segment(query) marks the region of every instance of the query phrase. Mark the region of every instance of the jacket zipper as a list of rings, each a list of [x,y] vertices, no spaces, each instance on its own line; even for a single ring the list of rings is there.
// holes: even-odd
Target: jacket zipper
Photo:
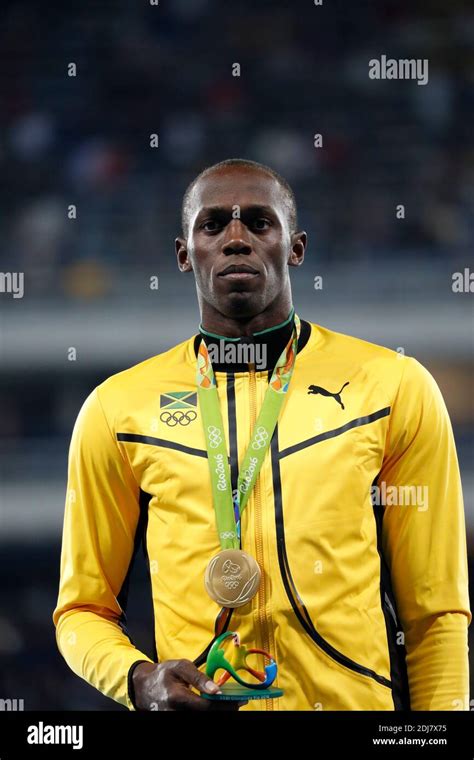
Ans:
[[[270,649],[270,639],[269,626],[266,614],[266,577],[264,571],[264,559],[263,538],[261,484],[259,475],[254,487],[255,521],[256,558],[259,566],[262,570],[262,579],[258,595],[258,620],[261,633],[262,643],[262,648],[269,653]],[[249,364],[250,402],[251,430],[253,431],[257,420],[256,399],[256,385],[255,364]],[[265,699],[265,710],[273,710],[273,700]]]

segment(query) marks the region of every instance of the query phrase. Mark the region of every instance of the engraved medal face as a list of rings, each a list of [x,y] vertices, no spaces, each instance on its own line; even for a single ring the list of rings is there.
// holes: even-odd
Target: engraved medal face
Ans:
[[[222,551],[210,560],[205,573],[205,584],[208,595],[221,606],[232,608],[241,607],[250,601],[256,594],[260,583],[261,572],[257,562],[252,556],[239,549],[228,549]]]

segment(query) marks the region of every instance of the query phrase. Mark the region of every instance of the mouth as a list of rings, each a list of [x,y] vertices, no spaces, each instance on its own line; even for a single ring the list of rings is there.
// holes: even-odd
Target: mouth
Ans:
[[[258,271],[249,265],[230,265],[220,272],[218,273],[218,277],[231,280],[242,280],[251,279],[259,275]]]

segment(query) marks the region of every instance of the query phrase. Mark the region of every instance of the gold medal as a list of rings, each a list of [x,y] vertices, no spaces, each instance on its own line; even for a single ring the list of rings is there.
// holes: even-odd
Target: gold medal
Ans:
[[[207,567],[205,577],[206,590],[213,600],[223,607],[235,608],[243,606],[254,597],[260,584],[261,572],[258,564],[252,556],[239,549],[225,549],[212,558]]]

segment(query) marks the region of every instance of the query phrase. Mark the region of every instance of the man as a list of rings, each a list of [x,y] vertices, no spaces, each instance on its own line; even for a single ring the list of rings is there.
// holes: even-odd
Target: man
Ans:
[[[414,359],[352,337],[345,336],[298,318],[293,309],[288,267],[302,265],[307,235],[298,231],[294,195],[284,179],[261,164],[235,159],[207,168],[188,188],[183,203],[183,236],[175,240],[179,270],[194,273],[201,315],[200,333],[168,351],[107,379],[91,393],[78,416],[71,443],[59,597],[54,615],[59,649],[75,673],[131,710],[208,709],[216,703],[199,694],[219,691],[203,672],[209,646],[221,631],[237,631],[243,644],[272,653],[279,667],[275,685],[285,693],[279,699],[249,700],[244,710],[441,710],[468,709],[467,627],[471,619],[468,598],[464,517],[457,458],[449,419],[439,389],[430,374]],[[132,559],[142,539],[147,550],[154,610],[156,650],[152,659],[136,649],[125,630],[126,588]],[[248,560],[253,587],[234,607],[228,578],[236,579]],[[230,550],[238,561],[212,566]],[[235,349],[253,349],[245,362]]]

